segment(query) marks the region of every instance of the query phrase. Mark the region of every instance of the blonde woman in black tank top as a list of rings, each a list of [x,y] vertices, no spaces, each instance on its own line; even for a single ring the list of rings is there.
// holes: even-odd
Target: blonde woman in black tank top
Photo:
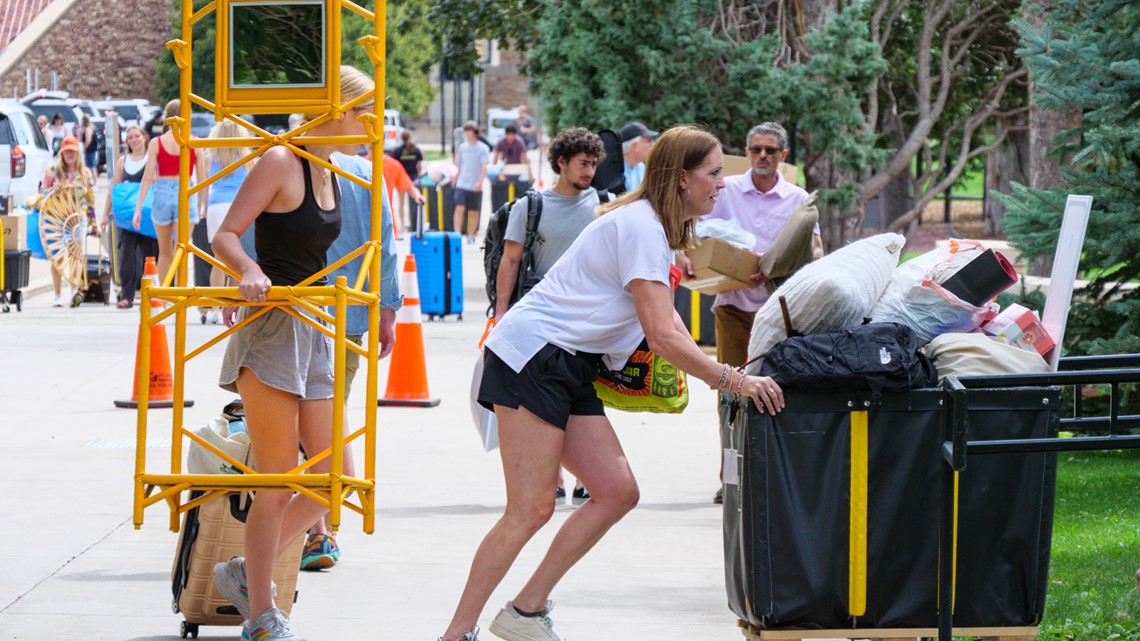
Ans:
[[[259,473],[284,473],[296,466],[299,443],[309,453],[328,449],[332,436],[333,398],[328,381],[332,375],[331,344],[326,336],[277,309],[259,318],[230,338],[219,382],[224,389],[236,389],[243,399],[248,430]],[[216,256],[240,275],[239,292],[246,301],[263,302],[271,285],[293,285],[324,267],[325,250],[339,229],[339,200],[336,181],[329,170],[299,158],[285,147],[275,147],[264,153],[245,179],[211,243]],[[245,633],[251,638],[279,641],[294,641],[285,615],[272,606],[271,576],[281,543],[295,540],[329,510],[306,497],[286,492],[260,492],[247,518],[245,557],[215,566],[215,586],[246,616]],[[306,134],[315,137],[364,134],[360,116],[373,110],[371,98],[359,107],[310,129]],[[341,67],[341,103],[374,91],[373,80],[351,67]],[[332,152],[354,153],[356,146],[306,145],[306,151],[326,161]],[[290,349],[310,363],[304,371],[287,372],[279,352]],[[257,262],[242,250],[239,238],[256,221]],[[302,248],[302,261],[290,263],[280,245],[272,244],[275,238],[283,245]],[[287,216],[316,231],[306,231],[281,224]],[[311,468],[314,473],[328,472],[330,462],[326,459]],[[248,601],[242,593],[248,586]]]

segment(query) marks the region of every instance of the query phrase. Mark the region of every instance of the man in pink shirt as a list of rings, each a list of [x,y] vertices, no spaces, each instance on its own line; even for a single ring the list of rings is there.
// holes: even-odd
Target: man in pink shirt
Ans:
[[[809,196],[805,190],[785,180],[777,169],[788,153],[788,138],[786,130],[776,122],[766,122],[752,128],[748,133],[746,154],[752,169],[744,174],[725,178],[725,187],[717,198],[713,211],[703,218],[733,220],[756,238],[754,252],[762,254],[768,250],[796,209]],[[755,314],[768,299],[769,293],[765,285],[767,276],[759,272],[751,276],[756,286],[719,294],[714,301],[717,360],[735,366],[743,366],[747,359],[747,348]],[[813,252],[815,259],[823,256],[823,246],[817,224],[813,230]],[[677,256],[678,266],[687,274],[692,275],[691,264],[687,256],[680,251]],[[723,495],[718,490],[717,499]]]

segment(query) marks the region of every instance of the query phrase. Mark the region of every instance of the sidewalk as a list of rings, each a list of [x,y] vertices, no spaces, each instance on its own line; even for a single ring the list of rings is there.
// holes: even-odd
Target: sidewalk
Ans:
[[[168,532],[169,511],[159,504],[147,510],[143,527],[135,532],[130,523],[136,413],[112,407],[112,400],[130,397],[138,314],[96,304],[53,310],[50,293],[29,296],[24,312],[0,315],[0,405],[3,409],[5,466],[0,467],[0,508],[8,517],[0,531],[7,544],[0,553],[0,629],[8,640],[158,641],[177,638],[180,616],[171,613],[170,570],[178,535]],[[466,320],[424,323],[430,392],[443,400],[437,409],[379,409],[377,532],[363,536],[360,517],[348,511],[338,540],[344,552],[341,563],[328,573],[302,573],[292,626],[308,641],[387,640],[434,640],[443,631],[457,601],[477,545],[505,505],[498,453],[484,453],[470,417],[469,387],[486,301],[483,293],[481,253],[473,246],[464,246]],[[641,485],[641,504],[571,571],[552,596],[559,604],[553,615],[560,632],[573,641],[624,641],[653,634],[674,639],[741,640],[725,598],[720,507],[710,503],[716,489],[719,456],[714,393],[697,384],[687,411],[680,416],[610,413]],[[196,404],[184,413],[187,425],[202,425],[232,397],[215,386],[223,351],[218,346],[187,364],[185,389]],[[480,618],[484,641],[495,638],[485,629],[498,609],[519,590],[572,507],[559,507],[551,521],[525,549]],[[166,472],[170,448],[169,410],[150,411],[146,471]],[[219,330],[189,318],[188,344],[196,346]],[[201,639],[235,639],[238,628],[202,627]],[[364,394],[358,388],[349,402],[349,419],[360,421]],[[379,366],[380,394],[387,387],[387,361]]]

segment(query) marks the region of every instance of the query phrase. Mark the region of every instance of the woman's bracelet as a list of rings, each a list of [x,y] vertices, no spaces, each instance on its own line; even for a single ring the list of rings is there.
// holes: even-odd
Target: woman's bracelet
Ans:
[[[745,374],[743,372],[739,372],[739,378],[737,384],[736,395],[741,395],[743,383],[745,378]]]
[[[729,366],[726,362],[723,367],[719,382],[715,385],[710,385],[710,389],[717,390],[722,390],[726,388],[729,378]]]

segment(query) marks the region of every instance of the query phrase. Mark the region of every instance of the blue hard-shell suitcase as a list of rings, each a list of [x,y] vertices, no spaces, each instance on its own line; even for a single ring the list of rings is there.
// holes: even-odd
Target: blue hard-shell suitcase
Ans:
[[[411,253],[415,257],[420,298],[421,311],[432,319],[454,314],[461,320],[464,302],[462,268],[462,235],[454,232],[426,232],[421,236],[413,235],[411,239]]]

